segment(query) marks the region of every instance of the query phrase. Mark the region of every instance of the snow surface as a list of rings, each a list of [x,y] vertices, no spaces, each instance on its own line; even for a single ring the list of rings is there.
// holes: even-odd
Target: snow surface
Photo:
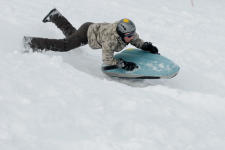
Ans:
[[[225,66],[225,42],[225,10],[225,1],[219,0],[194,0],[194,8],[189,0],[156,0],[142,0],[138,1],[124,0],[47,0],[0,0],[0,111],[0,150],[141,150],[224,150],[225,144]],[[160,49],[160,53],[179,64],[181,68],[180,73],[175,78],[168,80],[130,80],[112,79],[104,75],[100,70],[101,62],[101,50],[93,50],[86,46],[64,53],[49,52],[41,53],[22,54],[22,39],[24,35],[52,38],[63,38],[62,33],[51,23],[44,24],[40,21],[54,7],[58,8],[60,12],[70,20],[74,26],[78,27],[86,21],[99,22],[113,22],[125,17],[131,18],[136,24],[138,31],[142,38],[153,43]]]

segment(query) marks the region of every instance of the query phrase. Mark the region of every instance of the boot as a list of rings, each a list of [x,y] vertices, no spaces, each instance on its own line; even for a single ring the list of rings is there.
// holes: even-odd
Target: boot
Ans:
[[[50,22],[51,22],[51,17],[57,14],[57,15],[61,15],[61,13],[55,8],[53,9],[46,15],[42,21],[43,23]]]
[[[40,52],[45,51],[39,48],[38,47],[36,43],[32,43],[33,39],[38,39],[34,37],[24,36],[23,39],[24,52],[23,50],[24,53],[36,52]]]
[[[24,36],[23,39],[24,52],[23,50],[24,53],[28,53],[32,51],[33,51],[31,47],[31,42],[32,38],[30,37]]]

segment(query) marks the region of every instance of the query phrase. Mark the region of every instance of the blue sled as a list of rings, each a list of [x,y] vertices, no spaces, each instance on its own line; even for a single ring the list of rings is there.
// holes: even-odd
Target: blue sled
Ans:
[[[154,79],[167,78],[171,78],[177,75],[179,71],[180,67],[166,57],[160,55],[154,54],[138,49],[126,49],[120,53],[115,55],[116,60],[117,59],[121,58],[126,61],[133,62],[139,67],[131,71],[127,71],[123,69],[119,68],[115,66],[104,66],[102,67],[102,71],[106,74],[113,77],[129,78],[133,78],[138,79],[136,78],[145,79]]]

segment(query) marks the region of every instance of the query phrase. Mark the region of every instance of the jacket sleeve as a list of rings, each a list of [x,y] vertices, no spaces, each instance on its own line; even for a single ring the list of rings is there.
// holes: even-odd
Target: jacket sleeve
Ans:
[[[103,43],[102,48],[102,58],[104,65],[117,65],[118,61],[114,58],[114,51],[111,49],[110,44],[111,43]]]
[[[134,38],[131,42],[131,44],[136,47],[141,49],[142,46],[144,42],[142,39],[140,39],[138,34],[136,32]]]

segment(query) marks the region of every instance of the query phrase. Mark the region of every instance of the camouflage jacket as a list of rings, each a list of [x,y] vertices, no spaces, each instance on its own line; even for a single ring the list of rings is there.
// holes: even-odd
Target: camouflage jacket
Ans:
[[[95,23],[89,26],[88,32],[87,34],[88,38],[88,42],[89,46],[93,49],[102,49],[102,58],[104,65],[115,65],[119,62],[112,56],[114,56],[114,52],[118,52],[124,49],[127,45],[125,42],[123,42],[121,38],[117,33],[116,29],[118,22],[114,23]],[[136,47],[140,49],[143,44],[143,40],[139,38],[138,34],[136,33],[134,38],[130,43]]]

